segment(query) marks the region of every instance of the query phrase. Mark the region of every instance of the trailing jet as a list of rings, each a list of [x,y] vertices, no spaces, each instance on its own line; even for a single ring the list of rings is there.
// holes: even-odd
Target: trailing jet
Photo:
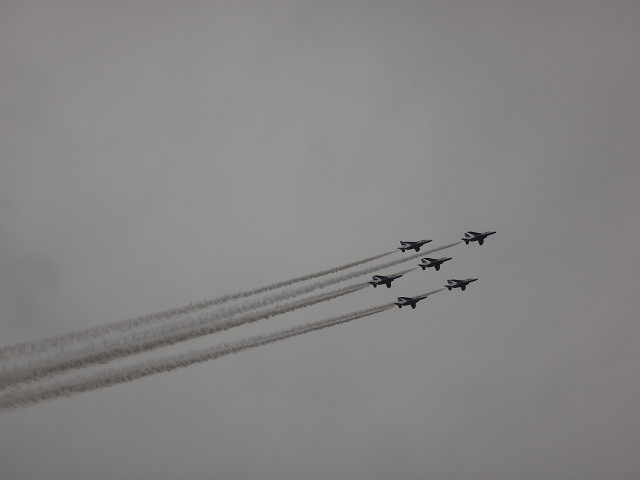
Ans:
[[[485,238],[496,233],[496,231],[488,231],[481,233],[471,231],[467,231],[462,239],[467,245],[471,242],[476,241],[482,246]]]
[[[410,250],[412,249],[418,252],[420,251],[420,247],[432,241],[433,240],[420,240],[418,241],[400,241],[401,245],[402,246],[397,248],[404,252],[406,251],[404,250]]]
[[[391,275],[387,276],[381,275],[374,275],[372,278],[373,281],[368,281],[374,288],[380,285],[386,285],[390,289],[392,281],[403,276],[401,273],[397,275]]]
[[[400,309],[401,307],[410,305],[413,309],[415,309],[418,302],[428,297],[428,295],[419,295],[421,296],[411,297],[398,297],[398,301],[393,303],[395,303]]]
[[[467,285],[478,280],[477,278],[466,278],[468,279],[461,280],[453,279],[447,280],[447,284],[444,286],[450,291],[454,288],[459,288],[463,291],[465,290]]]
[[[442,264],[447,261],[452,260],[452,257],[444,257],[437,259],[427,257],[422,259],[419,265],[424,272],[425,268],[434,267],[436,271],[439,271]]]

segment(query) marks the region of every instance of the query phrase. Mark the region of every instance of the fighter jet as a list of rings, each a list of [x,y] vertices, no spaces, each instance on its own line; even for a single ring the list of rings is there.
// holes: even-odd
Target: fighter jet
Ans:
[[[428,297],[428,295],[420,295],[422,296],[410,297],[398,297],[398,301],[393,303],[395,303],[400,309],[401,307],[410,305],[412,309],[415,309],[418,302]]]
[[[443,257],[438,259],[426,258],[421,259],[422,264],[419,264],[423,271],[427,268],[434,267],[436,271],[439,271],[441,264],[452,259],[451,257]]]
[[[427,243],[431,242],[433,240],[421,240],[417,241],[400,241],[401,245],[402,246],[397,248],[404,252],[407,250],[411,250],[412,249],[418,252],[420,251],[420,247]]]
[[[459,288],[463,291],[465,290],[467,285],[478,280],[477,278],[466,278],[468,279],[461,280],[453,279],[447,280],[447,284],[444,286],[450,291],[454,288]]]
[[[462,239],[467,246],[470,242],[477,241],[482,246],[485,238],[496,233],[496,231],[488,231],[481,233],[471,231],[467,231]]]
[[[367,282],[374,286],[374,288],[378,286],[383,284],[387,286],[387,288],[391,288],[392,281],[403,276],[401,273],[397,275],[391,275],[387,276],[381,275],[375,275],[372,277],[372,281]]]

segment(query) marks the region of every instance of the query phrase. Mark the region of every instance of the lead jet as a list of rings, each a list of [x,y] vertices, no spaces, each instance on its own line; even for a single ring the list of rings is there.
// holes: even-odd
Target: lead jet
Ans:
[[[419,265],[424,272],[425,268],[434,267],[436,271],[439,271],[442,264],[447,261],[452,260],[452,257],[444,257],[437,259],[427,257],[422,259]]]
[[[463,291],[466,289],[467,285],[478,280],[477,278],[466,278],[468,279],[461,280],[453,279],[447,280],[447,284],[444,286],[450,291],[454,288],[459,288]]]
[[[418,252],[420,251],[420,247],[432,241],[433,240],[428,240],[424,239],[426,240],[412,241],[400,241],[401,245],[402,246],[397,248],[403,252],[407,250],[412,250],[412,249]]]
[[[420,295],[422,296],[410,297],[397,297],[398,301],[393,303],[395,303],[400,309],[404,306],[408,306],[410,305],[412,309],[415,309],[418,302],[428,297],[428,295]]]
[[[462,239],[467,246],[470,242],[477,241],[482,246],[485,238],[498,232],[495,231],[488,231],[481,233],[471,231],[467,231]]]
[[[383,285],[383,284],[387,286],[387,288],[391,288],[391,284],[394,280],[403,276],[401,273],[396,275],[391,275],[387,276],[381,275],[375,275],[372,277],[372,281],[367,282],[374,286],[374,288],[379,285]]]

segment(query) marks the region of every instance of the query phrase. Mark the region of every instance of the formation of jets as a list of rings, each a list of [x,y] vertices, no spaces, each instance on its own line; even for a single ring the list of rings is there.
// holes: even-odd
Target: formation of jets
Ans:
[[[407,250],[414,250],[419,253],[421,247],[427,243],[431,242],[433,240],[429,240],[423,239],[425,240],[413,241],[400,241],[401,245],[401,246],[397,248],[403,252]]]
[[[467,231],[462,239],[467,246],[472,242],[476,242],[482,246],[487,237],[496,233],[495,231],[477,232],[471,231]],[[424,272],[428,268],[434,268],[437,272],[445,262],[452,260],[451,257],[434,258],[424,257],[418,265]],[[373,275],[372,280],[368,282],[374,287],[385,285],[390,288],[393,281],[403,276],[402,274],[395,274],[391,275]],[[469,278],[465,279],[448,279],[445,286],[450,292],[455,288],[465,291],[469,284],[478,280],[477,278]],[[415,310],[417,302],[427,298],[428,294],[412,297],[397,297],[397,301],[393,303],[400,308],[408,306]],[[403,252],[409,250],[414,250],[419,253],[421,247],[433,240],[424,239],[416,241],[400,241],[401,246],[397,248]]]

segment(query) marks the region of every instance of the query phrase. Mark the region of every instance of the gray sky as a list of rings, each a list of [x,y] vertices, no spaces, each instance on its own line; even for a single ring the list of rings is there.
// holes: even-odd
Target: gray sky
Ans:
[[[640,477],[639,264],[640,148],[640,8],[637,2],[389,1],[270,1],[199,2],[135,1],[3,1],[0,12],[0,344],[6,345],[143,314],[293,277],[389,250],[401,239],[434,238],[434,244],[452,242],[468,229],[498,229],[483,247],[460,245],[448,251],[455,259],[438,272],[415,272],[395,282],[392,289],[371,289],[269,321],[163,351],[167,353],[337,315],[437,288],[447,277],[480,277],[464,294],[443,292],[419,304],[416,311],[396,310],[183,370],[0,414],[0,471],[2,478],[154,478],[253,478],[634,479]]]

